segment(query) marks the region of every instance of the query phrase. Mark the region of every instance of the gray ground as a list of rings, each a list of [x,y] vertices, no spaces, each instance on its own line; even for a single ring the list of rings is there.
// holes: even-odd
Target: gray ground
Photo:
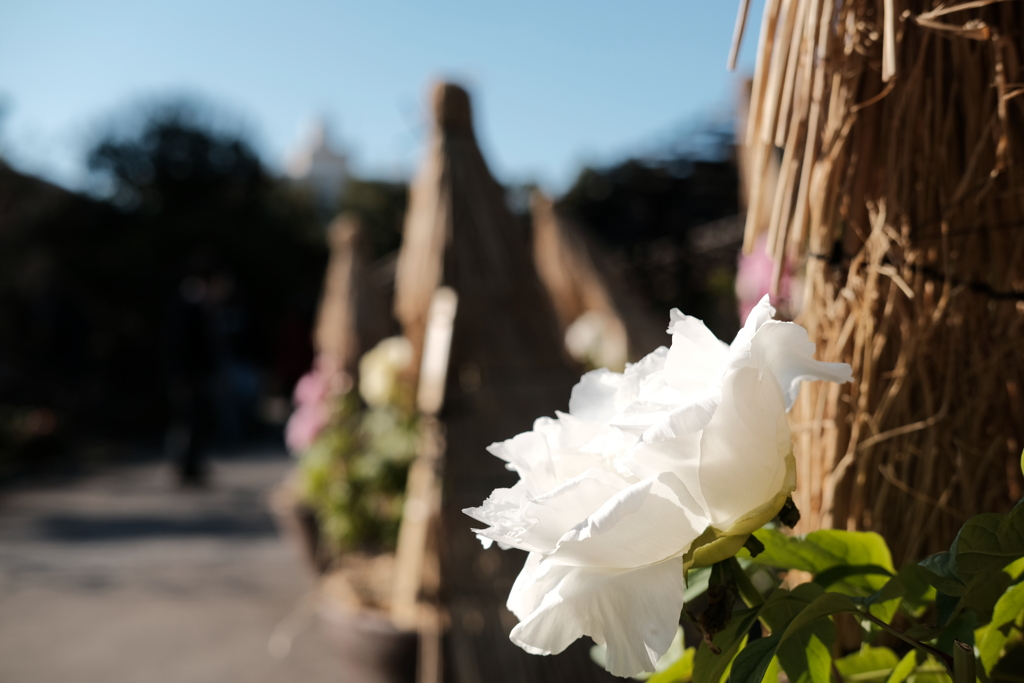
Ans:
[[[284,476],[291,463],[284,454],[268,451],[215,459],[212,487],[202,491],[178,491],[166,466],[156,463],[116,467],[102,474],[59,485],[27,486],[0,492],[0,683],[267,682],[316,683],[339,680],[334,652],[317,624],[301,607],[313,584],[295,551],[277,533],[266,501],[269,489]],[[268,652],[269,637],[284,619],[284,631],[301,631],[286,658],[274,658]]]

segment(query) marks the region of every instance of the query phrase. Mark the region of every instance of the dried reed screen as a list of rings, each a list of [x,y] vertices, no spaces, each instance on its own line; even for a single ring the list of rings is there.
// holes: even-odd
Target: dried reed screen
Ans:
[[[744,244],[748,251],[763,232],[777,264],[787,258],[806,265],[806,301],[802,319],[823,360],[851,362],[856,380],[847,386],[806,385],[793,414],[804,528],[833,527],[876,530],[887,536],[899,561],[945,548],[966,518],[978,512],[1005,509],[1021,496],[1020,452],[1024,427],[1024,257],[1024,146],[1024,76],[1020,67],[1024,4],[980,0],[942,7],[936,2],[798,0],[766,0],[746,134],[750,207],[770,206],[767,222],[750,210]],[[778,181],[768,193],[761,180],[773,156],[780,159]]]
[[[385,292],[372,276],[367,260],[364,232],[359,220],[354,214],[344,214],[334,219],[328,230],[327,236],[330,249],[330,258],[326,272],[313,336],[314,346],[324,371],[354,373],[359,357],[387,335],[392,327]]]

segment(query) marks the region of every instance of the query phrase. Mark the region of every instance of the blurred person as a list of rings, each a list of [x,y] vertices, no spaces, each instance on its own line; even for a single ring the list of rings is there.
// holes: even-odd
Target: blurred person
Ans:
[[[201,486],[206,484],[208,475],[206,455],[218,425],[218,415],[223,405],[223,381],[228,369],[228,341],[222,320],[225,301],[230,294],[230,281],[224,273],[216,268],[216,261],[209,252],[197,250],[189,259],[185,275],[180,282],[170,304],[166,329],[165,348],[168,395],[172,418],[167,437],[168,454],[175,464],[180,483],[184,486]]]

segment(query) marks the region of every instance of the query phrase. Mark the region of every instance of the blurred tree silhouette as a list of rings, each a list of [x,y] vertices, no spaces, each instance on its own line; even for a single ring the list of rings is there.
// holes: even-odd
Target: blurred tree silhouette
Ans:
[[[400,244],[408,198],[408,185],[404,183],[368,180],[352,178],[349,182],[341,207],[341,211],[350,211],[358,215],[367,234],[370,250],[370,258],[375,260],[397,251]]]
[[[269,176],[251,146],[237,133],[221,132],[212,125],[212,115],[194,104],[180,103],[156,108],[139,130],[127,135],[108,134],[88,155],[89,169],[106,179],[122,218],[119,228],[108,235],[111,260],[106,267],[120,284],[134,283],[132,297],[148,318],[161,315],[190,255],[200,248],[233,276],[252,329],[238,341],[242,346],[233,350],[262,365],[270,363],[285,320],[302,310],[309,311],[315,301],[326,255],[322,234],[311,207],[285,183]],[[285,371],[278,379],[288,385],[294,372]]]
[[[269,392],[285,394],[310,361],[309,330],[327,253],[312,208],[287,184],[270,176],[242,134],[216,127],[211,109],[188,102],[146,109],[135,126],[118,118],[88,154],[88,165],[98,186],[108,190],[108,200],[90,200],[0,167],[0,322],[9,332],[0,334],[0,407],[51,410],[62,433],[76,440],[95,437],[123,439],[159,434],[167,422],[167,404],[162,347],[170,311],[186,271],[194,267],[198,255],[221,274],[231,290],[221,317],[231,359]],[[0,423],[0,451],[5,440]]]
[[[739,328],[733,287],[740,233],[736,226],[716,223],[739,213],[738,173],[731,147],[731,137],[716,135],[712,143],[652,160],[630,159],[606,169],[585,168],[558,204],[610,250],[625,267],[629,280],[638,286],[644,298],[651,302],[657,315],[664,315],[670,307],[679,307],[683,312],[703,319],[720,338],[731,338]],[[718,241],[713,249],[706,249],[700,233],[708,231],[735,232]]]

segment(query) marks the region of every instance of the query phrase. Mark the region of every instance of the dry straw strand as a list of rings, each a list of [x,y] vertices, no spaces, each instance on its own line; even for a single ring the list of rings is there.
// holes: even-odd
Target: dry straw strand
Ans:
[[[899,561],[946,547],[967,514],[1010,507],[1023,490],[1018,458],[1024,442],[1024,343],[1024,195],[1019,161],[1024,158],[1024,74],[1020,65],[1024,11],[1020,3],[984,0],[948,5],[929,0],[768,0],[761,26],[758,58],[744,138],[749,208],[744,245],[748,251],[763,233],[778,264],[786,257],[803,265],[807,291],[801,319],[824,360],[849,362],[854,368],[856,381],[843,387],[806,384],[792,416],[801,483],[796,494],[804,531],[827,526],[881,531],[890,542]],[[772,157],[781,158],[777,179],[768,179]]]

